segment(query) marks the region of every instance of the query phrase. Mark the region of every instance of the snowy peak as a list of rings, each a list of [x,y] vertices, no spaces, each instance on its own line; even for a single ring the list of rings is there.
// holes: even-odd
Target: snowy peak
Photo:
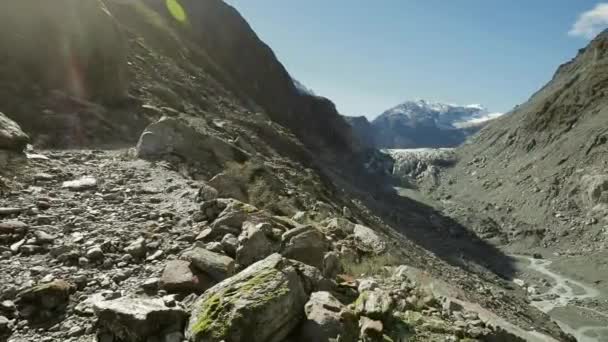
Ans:
[[[420,100],[408,101],[394,107],[381,114],[374,122],[389,120],[396,120],[403,121],[402,123],[413,127],[421,125],[435,125],[440,128],[447,129],[452,129],[465,127],[469,125],[479,124],[491,119],[499,116],[499,113],[492,113],[485,107],[479,104],[462,105],[448,104],[439,102],[435,102],[419,99]]]

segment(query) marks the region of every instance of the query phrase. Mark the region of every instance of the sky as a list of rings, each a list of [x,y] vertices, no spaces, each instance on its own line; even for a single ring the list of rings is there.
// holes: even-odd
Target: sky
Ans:
[[[342,114],[354,116],[365,115],[371,119],[388,109],[407,100],[422,99],[458,104],[480,103],[494,112],[507,112],[516,105],[524,102],[537,90],[550,80],[557,67],[571,59],[597,33],[608,26],[608,3],[586,0],[512,0],[508,1],[468,0],[306,0],[225,0],[239,10],[261,39],[269,45],[293,77],[315,92],[334,101]]]

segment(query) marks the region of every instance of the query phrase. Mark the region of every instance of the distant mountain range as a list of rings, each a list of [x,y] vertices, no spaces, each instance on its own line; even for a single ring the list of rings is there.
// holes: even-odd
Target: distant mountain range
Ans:
[[[383,148],[409,148],[432,147],[452,147],[457,146],[464,142],[467,137],[475,133],[489,121],[501,115],[501,113],[492,113],[481,105],[477,104],[463,106],[422,100],[416,100],[402,103],[384,112],[371,122],[364,117],[345,117],[355,132],[363,142],[368,145]]]

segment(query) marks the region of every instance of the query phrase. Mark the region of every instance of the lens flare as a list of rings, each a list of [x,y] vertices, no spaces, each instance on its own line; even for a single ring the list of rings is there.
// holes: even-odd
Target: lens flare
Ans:
[[[183,23],[187,22],[187,16],[186,12],[183,7],[179,2],[178,0],[166,0],[166,4],[169,11],[174,18],[178,21]]]

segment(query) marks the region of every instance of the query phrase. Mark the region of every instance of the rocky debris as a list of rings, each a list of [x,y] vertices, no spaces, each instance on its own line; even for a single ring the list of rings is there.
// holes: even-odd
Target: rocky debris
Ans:
[[[190,261],[174,260],[167,263],[159,281],[157,282],[161,289],[166,291],[169,293],[182,293],[186,294],[195,293],[200,294],[212,286],[214,282],[209,276],[191,267]]]
[[[364,316],[360,318],[360,334],[364,342],[374,342],[378,341],[379,342],[384,340],[384,327],[382,321],[373,320]]]
[[[65,281],[61,280],[57,280],[46,284],[42,284],[22,291],[18,293],[16,303],[18,310],[19,316],[24,318],[37,324],[46,322],[61,317],[68,305],[70,293],[72,289],[71,285]]]
[[[152,337],[164,342],[177,341],[183,339],[182,332],[188,316],[186,311],[178,306],[168,307],[162,299],[132,298],[124,297],[119,299],[98,301],[94,303],[94,310],[97,317],[99,326],[98,339],[102,341],[137,342],[149,341]]]
[[[298,333],[300,341],[312,341],[327,342],[335,340],[340,337],[342,341],[356,341],[352,336],[357,334],[348,320],[348,314],[344,313],[346,306],[339,301],[329,292],[313,292],[310,297],[304,308],[306,319],[302,324]],[[351,337],[351,339],[346,338]]]
[[[246,266],[263,259],[269,255],[279,251],[280,247],[280,243],[277,239],[272,230],[272,226],[268,223],[256,223],[247,221],[243,225],[243,229],[241,234],[239,237],[239,245],[236,252],[236,262],[241,266]]]
[[[214,280],[218,282],[230,277],[235,271],[235,264],[233,259],[227,256],[209,251],[203,248],[196,247],[191,250],[185,252],[181,258],[190,262],[194,268],[209,275]]]
[[[282,236],[282,243],[281,254],[286,257],[292,259],[297,260],[322,270],[324,269],[324,259],[325,253],[329,248],[329,243],[321,232],[312,226],[302,226],[304,227],[295,228],[286,232]]]
[[[63,183],[62,187],[73,191],[80,191],[93,189],[97,187],[97,180],[92,177],[86,176],[72,181],[67,181]]]
[[[360,248],[373,253],[379,254],[385,251],[387,246],[385,239],[376,232],[370,228],[362,225],[357,224],[354,228],[354,236],[360,244]]]
[[[196,199],[201,202],[205,202],[212,201],[217,199],[219,194],[218,190],[206,184],[203,184],[199,190]]]
[[[192,342],[209,341],[269,341],[282,341],[300,321],[301,314],[308,297],[302,280],[295,267],[286,259],[277,254],[273,254],[267,258],[252,265],[236,275],[223,281],[210,289],[198,299],[194,305],[186,335]]]
[[[23,151],[30,140],[29,136],[23,132],[20,126],[0,111],[0,150],[3,150],[20,153]]]

